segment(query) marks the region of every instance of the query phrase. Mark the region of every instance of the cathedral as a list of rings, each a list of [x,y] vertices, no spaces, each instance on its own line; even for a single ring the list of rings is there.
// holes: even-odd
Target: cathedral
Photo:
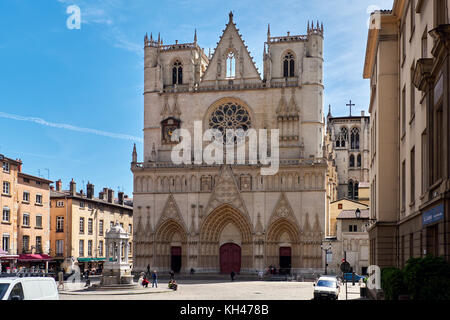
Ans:
[[[144,154],[140,162],[134,148],[131,165],[134,181],[134,271],[144,271],[148,266],[159,271],[189,272],[193,268],[195,272],[214,273],[252,273],[273,266],[282,273],[295,273],[322,272],[325,261],[321,246],[326,226],[326,213],[330,200],[327,195],[328,181],[328,164],[324,145],[325,125],[323,110],[323,25],[308,22],[307,33],[303,35],[272,36],[268,27],[263,56],[263,74],[259,72],[230,11],[227,24],[212,54],[206,54],[198,44],[196,31],[192,43],[163,44],[161,37],[145,36],[144,83]],[[195,121],[201,121],[204,131],[212,127],[223,132],[227,129],[256,129],[279,129],[279,169],[275,175],[261,175],[261,164],[209,164],[205,163],[177,164],[171,160],[172,149],[177,142],[172,135],[176,129],[184,129],[194,135]]]

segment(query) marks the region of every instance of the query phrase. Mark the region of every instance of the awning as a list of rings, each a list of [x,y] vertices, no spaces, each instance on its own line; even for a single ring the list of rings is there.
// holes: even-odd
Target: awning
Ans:
[[[3,260],[14,260],[18,258],[19,257],[18,255],[14,255],[8,254],[8,252],[4,250],[0,249],[0,259]]]
[[[77,258],[78,262],[101,262],[107,260],[104,258]]]
[[[49,261],[54,259],[50,256],[45,254],[20,254],[18,258],[18,261],[21,262],[34,262]]]

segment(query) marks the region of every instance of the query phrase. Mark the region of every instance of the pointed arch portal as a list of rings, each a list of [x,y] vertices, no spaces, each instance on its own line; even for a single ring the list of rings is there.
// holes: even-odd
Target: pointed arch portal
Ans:
[[[230,205],[222,205],[211,212],[201,224],[200,231],[200,244],[201,248],[200,263],[200,267],[215,272],[229,273],[232,269],[237,273],[243,270],[250,270],[253,265],[253,254],[252,237],[253,229],[251,223],[245,215]],[[239,233],[234,239],[229,239],[226,235],[230,229],[229,224],[233,225],[232,229]],[[225,232],[225,238],[221,237]],[[221,243],[221,241],[226,241],[226,243]]]

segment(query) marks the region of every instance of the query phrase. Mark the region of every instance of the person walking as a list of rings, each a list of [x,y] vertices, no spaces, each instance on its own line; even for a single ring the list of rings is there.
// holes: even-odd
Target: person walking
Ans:
[[[150,273],[150,266],[148,263],[147,268],[147,274],[149,277]]]
[[[230,274],[231,278],[232,283],[234,281],[235,273],[233,269]]]
[[[172,269],[169,274],[170,276],[170,280],[174,280],[174,272]]]
[[[155,269],[152,274],[152,289],[155,285],[157,289],[157,273]]]

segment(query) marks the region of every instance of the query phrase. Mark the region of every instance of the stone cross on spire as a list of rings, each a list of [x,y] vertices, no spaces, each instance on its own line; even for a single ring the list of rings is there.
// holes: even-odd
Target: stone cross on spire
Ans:
[[[229,23],[232,23],[233,21],[233,14],[231,10],[229,13]]]
[[[354,103],[353,105],[351,99],[348,104],[345,105],[348,106],[350,109],[350,118],[352,115],[351,114],[351,110],[352,106],[356,106],[355,105]]]

